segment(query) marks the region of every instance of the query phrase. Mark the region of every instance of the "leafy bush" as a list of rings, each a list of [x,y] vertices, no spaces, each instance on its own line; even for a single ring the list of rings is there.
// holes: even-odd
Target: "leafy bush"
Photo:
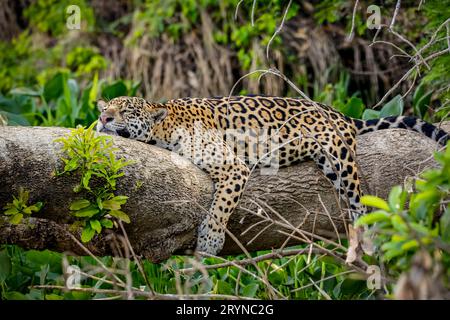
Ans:
[[[67,33],[69,30],[66,26],[66,20],[68,16],[66,9],[71,5],[77,5],[80,9],[81,20],[84,24],[84,29],[93,30],[95,23],[94,13],[92,8],[87,3],[85,0],[37,0],[25,9],[24,14],[25,18],[27,18],[32,28],[37,28],[40,32],[49,33],[54,36],[59,36]]]
[[[121,170],[130,163],[122,159],[117,159],[111,138],[103,135],[97,136],[95,132],[96,121],[89,128],[85,129],[81,126],[75,129],[65,137],[54,140],[63,144],[62,150],[65,154],[61,158],[65,165],[63,171],[58,173],[58,175],[77,173],[80,175],[80,183],[74,188],[74,192],[78,193],[84,190],[87,194],[87,198],[83,198],[75,201],[71,204],[70,209],[73,216],[78,218],[73,227],[83,227],[81,238],[83,242],[88,242],[94,237],[95,233],[100,234],[103,228],[113,228],[113,217],[130,224],[130,220],[127,214],[121,210],[121,206],[127,202],[128,197],[114,194],[118,179],[125,174]]]
[[[100,96],[107,99],[111,99],[118,96],[129,95],[135,95],[139,84],[120,80],[110,83],[98,79],[97,72],[92,81],[82,90],[78,83],[68,71],[61,71],[56,74],[41,87],[36,89],[24,88],[16,88],[10,91],[8,95],[4,96],[0,95],[0,113],[6,116],[9,124],[54,126],[73,127],[80,125],[88,126],[97,119],[98,113],[95,103],[96,99]]]
[[[388,203],[380,198],[372,196],[364,196],[361,200],[365,205],[373,207],[377,210],[362,217],[357,221],[357,225],[374,225],[371,231],[375,236],[376,244],[381,248],[383,261],[388,263],[390,271],[398,273],[409,269],[411,265],[411,257],[419,250],[425,250],[431,253],[431,256],[440,256],[448,277],[450,268],[450,206],[448,202],[450,191],[450,142],[446,150],[435,154],[435,158],[441,167],[427,170],[421,174],[415,183],[415,191],[410,190],[397,186],[390,191]]]

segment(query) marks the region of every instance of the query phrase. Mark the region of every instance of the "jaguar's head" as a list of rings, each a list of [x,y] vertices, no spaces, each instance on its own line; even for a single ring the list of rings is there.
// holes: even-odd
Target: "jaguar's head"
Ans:
[[[118,97],[107,102],[100,99],[97,103],[97,107],[101,113],[97,125],[97,131],[106,133],[112,135],[117,135],[128,138],[144,141],[148,141],[151,137],[152,132],[154,125],[162,121],[167,115],[167,109],[158,104],[152,104],[141,98],[135,97]]]

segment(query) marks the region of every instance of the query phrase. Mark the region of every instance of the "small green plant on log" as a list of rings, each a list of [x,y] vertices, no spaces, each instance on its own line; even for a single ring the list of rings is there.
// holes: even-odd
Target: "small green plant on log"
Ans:
[[[64,163],[64,168],[62,172],[57,172],[57,175],[70,174],[79,174],[80,180],[73,190],[76,193],[84,192],[85,196],[72,202],[70,206],[71,214],[78,219],[72,226],[82,228],[81,240],[88,243],[96,233],[100,234],[104,228],[110,229],[117,225],[114,218],[130,224],[129,216],[120,208],[127,202],[128,196],[115,194],[117,181],[124,174],[122,169],[131,163],[122,158],[117,158],[115,154],[117,149],[113,148],[112,138],[105,136],[97,136],[95,130],[96,121],[90,126],[86,128],[80,126],[72,130],[70,134],[54,140],[63,144],[62,149],[64,155],[60,158]]]
[[[16,224],[15,225],[19,224],[22,220],[24,216],[30,216],[34,212],[39,212],[43,205],[42,201],[30,205],[28,204],[29,200],[29,192],[20,187],[19,192],[17,197],[13,195],[13,201],[7,204],[3,207],[4,211],[3,214],[9,217],[8,221],[12,224]]]

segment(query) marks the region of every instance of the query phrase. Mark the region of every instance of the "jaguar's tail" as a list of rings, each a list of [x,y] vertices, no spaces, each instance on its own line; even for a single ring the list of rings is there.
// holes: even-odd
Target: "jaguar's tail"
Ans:
[[[351,119],[357,129],[357,134],[363,134],[374,131],[386,129],[397,128],[401,128],[411,130],[416,132],[421,133],[439,143],[440,145],[445,146],[450,138],[449,133],[439,128],[420,119],[415,117],[403,116],[393,116],[379,119],[367,120],[367,121],[355,119]]]

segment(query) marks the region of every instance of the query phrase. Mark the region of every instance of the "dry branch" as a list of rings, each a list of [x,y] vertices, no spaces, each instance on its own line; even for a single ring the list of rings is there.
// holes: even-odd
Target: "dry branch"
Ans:
[[[160,148],[114,136],[114,144],[119,149],[118,155],[134,161],[125,171],[125,175],[119,183],[118,193],[130,196],[125,209],[131,217],[131,224],[125,226],[130,242],[136,254],[158,262],[176,252],[181,253],[194,247],[196,228],[212,198],[212,183],[207,175],[188,161]],[[53,171],[61,165],[59,158],[59,145],[52,141],[66,133],[68,129],[33,127],[0,127],[0,207],[4,206],[21,187],[30,191],[31,201],[44,201],[44,209],[25,224],[14,226],[0,220],[0,244],[18,244],[25,248],[46,249],[86,254],[68,235],[69,224],[73,221],[68,213],[69,203],[80,196],[73,193],[72,189],[79,179],[75,176],[53,176]],[[340,210],[332,186],[310,161],[301,164],[281,169],[276,176],[260,175],[257,171],[252,175],[239,209],[230,220],[229,229],[244,245],[251,240],[247,250],[279,248],[286,245],[287,235],[292,234],[290,229],[281,230],[281,226],[289,224],[298,227],[309,235],[314,234],[332,239],[345,233],[343,218],[347,214]],[[358,137],[358,159],[365,176],[363,190],[385,197],[392,186],[403,183],[407,177],[412,177],[422,170],[434,164],[432,153],[439,147],[434,142],[414,132],[398,129],[377,132]],[[88,247],[97,256],[112,254],[110,234],[95,239]],[[228,254],[242,252],[229,236],[222,254]],[[271,219],[280,222],[267,227],[270,219],[261,219],[261,215],[268,215]],[[303,237],[297,234],[289,240],[294,243]],[[450,131],[450,122],[443,125],[445,130]]]

